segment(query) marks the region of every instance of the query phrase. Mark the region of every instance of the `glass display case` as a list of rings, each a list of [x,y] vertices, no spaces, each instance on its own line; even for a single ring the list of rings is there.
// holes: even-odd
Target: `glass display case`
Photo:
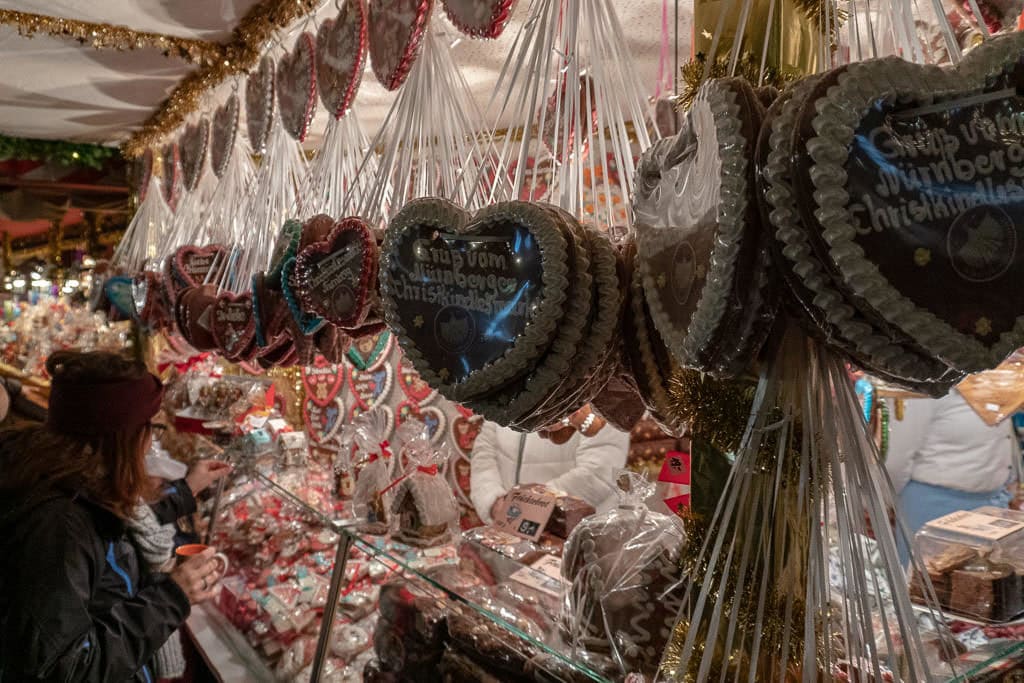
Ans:
[[[190,620],[190,631],[221,631],[218,643],[205,645],[228,653],[201,652],[222,681],[400,681],[469,680],[536,681],[622,681],[622,677],[607,655],[595,655],[568,643],[562,625],[558,552],[510,553],[484,542],[479,531],[470,531],[445,544],[420,549],[361,531],[361,521],[353,518],[350,503],[338,494],[330,471],[306,466],[279,473],[256,467],[239,476],[206,507],[212,514],[206,537],[232,561],[219,601],[196,612]],[[959,682],[1003,681],[1024,662],[1024,638],[1011,624],[985,632],[983,625],[961,624],[960,630],[976,629],[966,650],[944,679]],[[248,667],[245,676],[230,673]]]

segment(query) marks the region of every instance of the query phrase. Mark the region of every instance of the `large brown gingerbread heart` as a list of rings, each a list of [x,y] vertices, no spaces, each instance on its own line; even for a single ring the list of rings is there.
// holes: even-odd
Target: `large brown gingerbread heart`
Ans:
[[[167,263],[168,287],[173,298],[179,291],[187,287],[200,286],[208,281],[211,270],[223,266],[226,250],[222,245],[209,245],[202,247],[191,245],[186,245],[179,248],[172,254]]]
[[[208,118],[202,117],[198,123],[187,126],[179,141],[182,176],[184,188],[191,193],[197,186],[204,170],[210,136],[209,135],[210,126]]]
[[[395,90],[402,85],[417,54],[430,16],[433,0],[368,0],[369,24],[369,51],[374,74],[387,90]]]
[[[312,34],[304,32],[298,38],[292,51],[279,59],[276,74],[276,87],[281,120],[286,131],[301,143],[305,140],[316,107],[317,88],[315,46],[315,40]]]
[[[309,245],[296,256],[292,277],[298,297],[303,308],[342,328],[356,328],[365,320],[370,293],[376,284],[377,250],[374,236],[368,225],[358,217],[349,217],[336,223],[334,228],[324,240]]]
[[[1018,291],[1024,275],[1024,184],[1017,173],[1024,162],[1024,36],[1015,34],[990,41],[970,53],[955,71],[916,66],[899,60],[880,60],[850,65],[827,91],[818,93],[810,123],[817,135],[807,139],[816,218],[830,258],[853,295],[937,357],[966,372],[992,368],[1024,343],[1024,299]]]
[[[275,68],[273,59],[269,56],[264,56],[255,70],[250,73],[246,85],[246,119],[249,138],[254,152],[260,153],[264,151],[273,119],[274,105]]]
[[[239,120],[239,101],[237,95],[232,94],[214,113],[210,136],[210,159],[213,172],[219,179],[227,169],[235,143]]]
[[[346,0],[335,18],[325,20],[318,30],[316,44],[317,50],[316,57],[317,79],[319,93],[324,106],[337,118],[341,118],[348,110],[358,90],[364,70],[367,50],[368,30],[367,12],[365,0]]]
[[[510,17],[515,0],[442,0],[445,12],[451,22],[464,33],[477,38],[496,38],[501,35]]]
[[[381,297],[388,326],[394,331],[408,359],[426,381],[454,401],[482,396],[525,373],[549,349],[566,303],[568,265],[566,239],[554,216],[543,208],[523,202],[508,202],[483,209],[469,225],[462,210],[441,199],[422,199],[408,203],[391,222],[386,233],[380,273]]]

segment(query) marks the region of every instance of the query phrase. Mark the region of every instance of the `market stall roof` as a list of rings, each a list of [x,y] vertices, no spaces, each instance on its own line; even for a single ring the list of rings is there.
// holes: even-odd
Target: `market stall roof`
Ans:
[[[178,82],[196,67],[173,53],[168,57],[158,47],[141,47],[128,51],[95,48],[73,38],[53,37],[41,31],[30,37],[20,35],[16,25],[0,26],[0,133],[16,136],[116,144],[124,140],[156,110]],[[89,0],[0,0],[0,9],[117,26],[184,39],[223,42],[258,0],[215,0],[208,2],[184,2],[169,0],[124,0],[114,3]],[[663,8],[672,22],[674,6],[661,0],[622,0],[615,3],[643,82],[654,92],[660,68],[672,69],[672,54],[662,55]],[[481,108],[485,108],[505,58],[528,11],[529,0],[517,0],[512,21],[500,39],[486,41],[463,39],[454,48],[455,56]],[[365,131],[371,134],[379,127],[394,97],[376,82],[371,73],[367,73],[355,107]],[[680,8],[680,59],[688,59],[693,7]],[[315,147],[328,115],[321,106],[308,145]],[[290,46],[294,35],[311,27],[300,20],[282,42]],[[337,12],[333,2],[323,2],[317,16],[325,18]]]

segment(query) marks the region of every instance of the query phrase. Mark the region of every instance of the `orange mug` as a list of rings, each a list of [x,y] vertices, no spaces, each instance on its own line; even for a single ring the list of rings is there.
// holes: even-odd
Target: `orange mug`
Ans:
[[[179,547],[174,551],[179,561],[183,561],[193,556],[200,554],[212,546],[204,544],[186,544]],[[222,566],[218,571],[218,575],[222,576],[227,573],[229,562],[227,556],[222,553],[218,553],[213,556],[213,559],[219,562]]]

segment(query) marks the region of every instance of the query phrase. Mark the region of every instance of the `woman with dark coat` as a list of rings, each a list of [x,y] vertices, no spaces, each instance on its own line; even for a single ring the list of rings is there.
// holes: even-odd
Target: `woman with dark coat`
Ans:
[[[130,519],[140,501],[153,499],[144,463],[151,436],[151,419],[159,409],[162,392],[160,382],[140,365],[115,354],[58,352],[46,364],[53,381],[46,426],[25,428],[0,434],[0,683],[31,681],[94,682],[155,681],[150,664],[154,655],[188,616],[191,606],[215,594],[218,566],[211,549],[178,565],[168,574],[147,572],[127,532],[125,520]],[[195,502],[188,487],[184,486],[154,509],[162,519],[194,508]]]

